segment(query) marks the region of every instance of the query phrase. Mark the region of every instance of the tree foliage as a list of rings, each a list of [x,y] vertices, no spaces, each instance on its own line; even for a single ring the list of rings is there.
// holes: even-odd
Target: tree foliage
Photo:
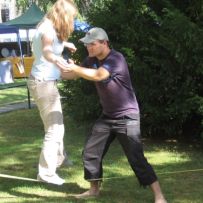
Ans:
[[[55,0],[16,0],[16,3],[19,10],[25,11],[32,3],[36,3],[45,13],[50,7],[51,6],[57,1]],[[91,0],[76,0],[74,1],[78,7],[79,11],[80,14],[84,16],[86,14],[90,4],[93,1]]]
[[[172,0],[156,0],[152,1],[142,0],[131,0],[127,1],[119,0],[114,1],[106,0],[102,1],[96,0],[90,2],[89,9],[86,10],[86,17],[92,26],[102,27],[108,32],[112,47],[120,51],[126,56],[129,66],[133,83],[140,106],[143,129],[148,136],[164,136],[181,135],[195,137],[200,137],[202,132],[203,122],[203,63],[202,59],[203,35],[202,22],[203,14],[202,10],[203,6],[201,0],[176,1]],[[74,105],[77,106],[78,112],[83,112],[81,114],[91,117],[87,112],[91,112],[91,109],[97,110],[99,107],[95,100],[90,101],[91,105],[87,106],[81,105],[81,99],[79,105],[76,100]],[[80,94],[80,99],[85,98],[86,92],[84,91],[86,84],[76,83],[78,90],[76,97]],[[95,97],[95,92],[90,96]],[[84,108],[86,113],[84,114],[83,110]]]
[[[53,4],[56,0],[42,0],[44,1],[36,0],[16,0],[16,2],[18,10],[21,10],[23,12],[29,8],[27,7],[30,7],[32,3],[36,3],[39,7],[40,9],[46,13],[47,11]]]

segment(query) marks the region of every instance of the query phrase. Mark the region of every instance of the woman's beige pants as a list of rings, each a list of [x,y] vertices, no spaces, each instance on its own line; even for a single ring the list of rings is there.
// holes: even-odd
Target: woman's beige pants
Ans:
[[[44,125],[45,135],[41,152],[39,160],[39,164],[38,168],[40,177],[47,176],[52,176],[56,174],[56,170],[62,163],[64,159],[64,143],[63,145],[64,130],[63,117],[61,104],[60,97],[57,87],[57,81],[42,81],[34,79],[28,79],[28,86],[30,93],[34,100],[39,110],[40,114],[42,120]]]

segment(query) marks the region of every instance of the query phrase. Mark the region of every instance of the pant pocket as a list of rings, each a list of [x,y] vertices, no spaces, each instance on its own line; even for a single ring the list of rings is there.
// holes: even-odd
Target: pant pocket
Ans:
[[[131,120],[126,122],[127,136],[137,142],[140,142],[140,122],[137,120]]]

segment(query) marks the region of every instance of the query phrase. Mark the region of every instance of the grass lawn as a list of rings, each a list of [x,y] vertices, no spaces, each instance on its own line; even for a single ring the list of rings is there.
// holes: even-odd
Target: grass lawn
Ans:
[[[21,102],[23,102],[27,101],[27,94],[26,79],[15,79],[15,83],[6,84],[2,85],[1,83],[0,88],[0,106],[5,106],[3,105],[9,104]],[[19,87],[14,87],[17,86]],[[10,88],[11,87],[13,88]]]
[[[26,83],[27,83],[27,79],[16,79],[15,78],[14,83],[6,84],[0,84],[0,107],[3,106],[10,104],[25,102],[29,101],[28,100],[28,91]],[[58,83],[58,84],[59,89],[62,85],[62,83]],[[32,102],[32,97],[30,97],[30,98]]]
[[[89,127],[88,123],[78,124],[74,123],[70,118],[65,117],[66,134],[65,137],[65,146],[74,164],[71,168],[64,167],[59,170],[59,174],[66,179],[66,183],[61,186],[57,186],[28,180],[14,179],[7,177],[1,177],[4,175],[9,175],[33,179],[36,179],[38,159],[43,138],[43,127],[37,109],[33,108],[2,114],[0,114],[0,202],[26,202],[30,203],[35,202],[56,203],[60,202],[69,203],[80,202],[97,203],[153,203],[153,196],[149,188],[144,189],[139,186],[138,182],[130,168],[124,155],[116,140],[104,160],[104,180],[100,197],[87,200],[77,200],[70,196],[76,194],[83,192],[88,188],[88,184],[83,178],[83,169],[81,159],[81,155],[85,138]],[[170,140],[163,142],[153,142],[147,139],[143,139],[145,151],[145,155],[153,166],[158,176],[163,190],[169,203],[203,203],[203,152],[201,148],[192,143],[188,144],[184,144],[174,140]]]

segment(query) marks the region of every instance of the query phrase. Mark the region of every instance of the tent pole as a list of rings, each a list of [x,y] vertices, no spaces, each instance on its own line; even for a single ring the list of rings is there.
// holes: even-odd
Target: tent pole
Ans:
[[[17,38],[20,50],[20,56],[23,66],[25,65],[23,56],[22,51],[21,42],[19,32],[17,34]],[[31,102],[29,89],[27,85],[26,84],[27,92],[28,106],[29,109],[31,109]],[[25,72],[24,73],[25,75]]]
[[[29,38],[29,29],[26,29],[26,37],[27,43],[26,41],[27,47],[27,56],[30,56],[30,51]]]

